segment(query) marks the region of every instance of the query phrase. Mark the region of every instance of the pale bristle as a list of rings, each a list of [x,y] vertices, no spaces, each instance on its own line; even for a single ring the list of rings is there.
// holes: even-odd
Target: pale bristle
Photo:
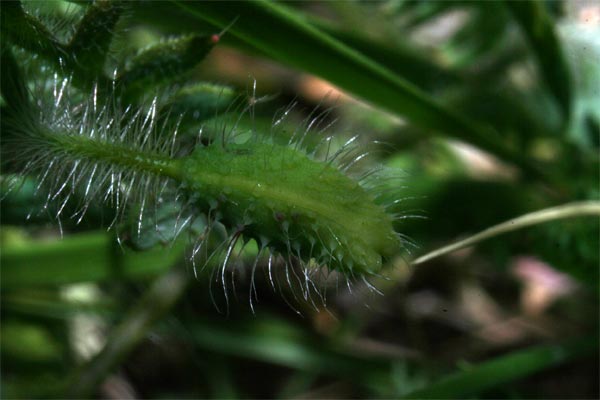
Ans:
[[[7,124],[12,133],[5,143],[7,147],[24,148],[25,152],[15,153],[3,162],[18,164],[23,175],[38,175],[37,194],[43,188],[47,195],[42,213],[52,204],[58,204],[55,218],[60,221],[66,206],[71,198],[77,198],[76,212],[66,217],[75,219],[77,223],[81,222],[86,212],[92,204],[106,204],[115,210],[115,218],[108,226],[112,228],[125,215],[128,205],[140,204],[140,222],[148,204],[152,202],[149,197],[160,198],[173,191],[172,184],[166,179],[147,172],[71,153],[49,143],[47,135],[67,137],[84,137],[101,145],[119,145],[135,151],[171,158],[179,151],[177,145],[177,125],[157,127],[157,105],[155,101],[144,107],[128,107],[121,111],[119,105],[99,100],[97,85],[88,98],[82,98],[74,89],[69,78],[61,79],[55,74],[50,97],[44,88],[39,88],[32,93],[36,104],[24,119],[30,122],[24,125],[15,122]],[[161,131],[168,129],[169,135]]]

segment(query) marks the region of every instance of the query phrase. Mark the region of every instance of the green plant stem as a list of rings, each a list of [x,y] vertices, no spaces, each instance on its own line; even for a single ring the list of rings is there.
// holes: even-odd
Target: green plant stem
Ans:
[[[592,216],[600,216],[600,201],[582,201],[545,209],[527,214],[491,227],[465,239],[438,249],[422,256],[413,261],[412,264],[420,264],[430,260],[502,234],[534,225],[555,220],[575,217]]]
[[[103,349],[86,365],[74,376],[67,391],[69,398],[89,398],[113,368],[121,363],[134,347],[142,341],[153,324],[165,315],[184,293],[189,281],[189,274],[181,266],[177,265],[157,279],[131,311],[126,319],[112,331]]]
[[[149,173],[181,180],[180,170],[175,161],[166,156],[146,151],[135,149],[120,143],[113,143],[83,136],[67,135],[61,135],[49,133],[43,133],[43,140],[58,151],[66,153],[83,160],[95,161],[109,165],[122,167],[145,173]]]

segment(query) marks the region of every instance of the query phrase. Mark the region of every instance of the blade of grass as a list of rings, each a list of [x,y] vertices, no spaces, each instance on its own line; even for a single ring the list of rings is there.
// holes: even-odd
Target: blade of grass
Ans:
[[[336,377],[350,378],[359,385],[374,380],[385,382],[388,378],[394,361],[380,357],[364,355],[343,347],[334,348],[323,340],[306,333],[284,321],[265,317],[255,320],[239,321],[232,327],[232,320],[226,324],[208,320],[201,321],[191,326],[190,332],[197,346],[206,351],[260,361],[296,370]]]
[[[62,297],[52,288],[45,290],[38,288],[31,290],[25,289],[2,294],[2,304],[3,310],[8,310],[12,313],[49,318],[67,320],[75,315],[80,314],[87,313],[91,315],[104,315],[114,317],[117,313],[116,304],[110,301],[81,301],[67,300]]]
[[[74,376],[68,391],[70,398],[90,398],[96,388],[111,371],[114,367],[120,363],[139,342],[143,340],[147,332],[155,322],[165,315],[183,294],[189,281],[189,275],[181,266],[176,266],[157,279],[131,311],[126,319],[113,330],[102,350],[85,366]]]
[[[185,244],[184,240],[177,241],[169,251],[161,247],[138,253],[120,248],[116,243],[114,236],[105,232],[88,233],[72,235],[61,240],[46,242],[33,240],[17,245],[3,247],[0,255],[1,273],[1,288],[8,289],[31,286],[54,285],[87,281],[99,281],[121,276],[136,278],[152,275],[165,270],[181,257]]]
[[[565,122],[569,119],[571,107],[571,79],[567,62],[563,55],[561,47],[552,19],[545,10],[541,1],[530,0],[520,1],[508,1],[504,2],[530,43],[531,48],[537,59],[541,73],[548,87],[556,99],[564,114]]]
[[[426,254],[413,261],[413,265],[420,264],[430,260],[505,233],[538,224],[555,220],[569,218],[587,216],[596,216],[600,217],[600,202],[596,201],[587,201],[583,202],[575,202],[526,214],[486,229],[465,239],[443,247]]]
[[[474,366],[466,370],[452,374],[419,390],[407,394],[402,398],[409,399],[429,399],[464,398],[472,394],[481,392],[505,382],[510,382],[581,356],[593,354],[598,349],[598,337],[575,340],[562,345],[549,345],[533,347],[511,353]]]
[[[393,72],[400,77],[414,84],[423,90],[437,90],[454,85],[466,84],[459,74],[443,67],[435,62],[432,57],[419,49],[411,47],[406,43],[400,43],[392,45],[373,40],[360,33],[339,28],[323,20],[306,16],[307,20],[314,26],[347,46],[356,50]]]

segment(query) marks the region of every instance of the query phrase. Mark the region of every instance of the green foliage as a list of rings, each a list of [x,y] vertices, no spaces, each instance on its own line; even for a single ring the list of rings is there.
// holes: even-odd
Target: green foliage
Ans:
[[[285,3],[260,0],[241,2],[187,2],[175,0],[144,3],[99,0],[92,2],[0,2],[1,36],[1,313],[2,398],[123,397],[281,398],[286,397],[379,398],[597,397],[598,318],[600,218],[595,213],[574,211],[568,220],[551,217],[425,264],[410,265],[418,256],[511,219],[568,203],[597,206],[600,199],[600,80],[598,28],[576,21],[578,5],[543,1],[445,2],[416,1]],[[317,76],[370,105],[371,109],[343,98],[335,108],[328,98],[314,101],[298,72]],[[328,137],[323,132],[337,119],[344,131]],[[262,95],[260,87],[274,88],[275,96]],[[556,377],[575,375],[574,385]],[[402,179],[388,171],[406,169]]]

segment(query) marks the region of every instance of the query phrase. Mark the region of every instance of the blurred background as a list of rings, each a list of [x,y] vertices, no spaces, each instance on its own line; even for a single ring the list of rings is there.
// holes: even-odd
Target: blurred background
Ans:
[[[113,28],[106,70],[126,62],[141,49],[188,33],[214,35],[233,22],[206,56],[185,66],[185,78],[168,84],[175,99],[168,106],[196,110],[185,123],[192,131],[205,124],[207,131],[232,118],[227,95],[251,94],[255,79],[259,101],[253,111],[239,117],[239,127],[269,130],[276,112],[296,102],[280,133],[285,137],[314,111],[330,110],[325,119],[341,142],[358,133],[361,143],[383,142],[371,162],[403,171],[397,211],[405,216],[396,228],[413,243],[387,267],[385,279],[374,283],[383,296],[358,285],[351,291],[331,285],[325,306],[302,301],[292,305],[272,288],[265,274],[256,274],[257,299],[252,310],[248,300],[253,255],[237,260],[234,295],[227,312],[213,304],[210,276],[194,277],[186,255],[187,240],[166,243],[149,226],[145,237],[121,247],[105,228],[110,210],[90,210],[83,224],[63,222],[62,233],[51,213],[32,212],[46,199],[34,196],[36,177],[25,178],[21,191],[6,194],[1,204],[1,389],[3,398],[91,397],[109,398],[599,398],[598,348],[600,223],[597,216],[556,220],[505,234],[419,265],[410,265],[415,257],[525,213],[579,200],[598,200],[600,193],[600,4],[596,1],[482,2],[388,1],[279,2],[271,14],[254,3],[208,3],[130,2]],[[85,2],[24,2],[24,10],[68,38],[87,8]],[[362,75],[348,62],[324,44],[324,37],[306,34],[316,30],[355,52],[350,59],[377,65],[400,81],[406,93],[386,98],[376,72]],[[3,34],[18,51],[35,53],[27,43],[21,43],[3,18]],[[186,98],[179,90],[186,82],[204,86]]]

